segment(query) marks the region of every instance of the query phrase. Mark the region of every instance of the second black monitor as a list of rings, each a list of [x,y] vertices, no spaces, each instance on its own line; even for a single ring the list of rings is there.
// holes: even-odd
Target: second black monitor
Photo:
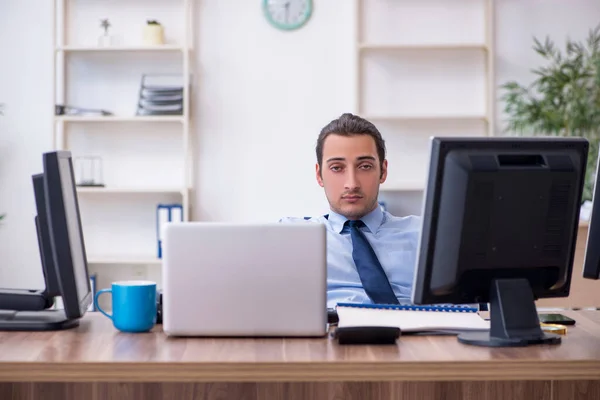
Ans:
[[[417,270],[413,290],[413,303],[418,304],[455,303],[491,303],[491,332],[469,342],[475,344],[502,346],[550,342],[560,339],[541,334],[534,301],[540,298],[569,296],[569,292],[588,149],[588,141],[582,138],[503,137],[469,138],[438,137],[432,139],[428,183],[426,190]],[[504,332],[505,340],[489,340],[499,332]]]

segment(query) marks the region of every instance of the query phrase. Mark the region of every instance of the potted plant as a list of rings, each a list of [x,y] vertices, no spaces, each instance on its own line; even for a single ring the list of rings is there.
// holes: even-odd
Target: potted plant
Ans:
[[[110,36],[108,30],[111,25],[108,19],[102,19],[100,23],[100,27],[104,30],[103,34],[99,37],[98,42],[100,46],[109,46],[112,44],[112,40],[111,35]]]
[[[154,20],[148,20],[143,30],[143,43],[146,45],[160,45],[164,44],[164,29],[162,25],[158,21]]]
[[[567,39],[564,51],[559,50],[547,36],[543,43],[535,37],[533,48],[544,60],[546,65],[531,71],[537,76],[528,87],[513,81],[505,82],[501,87],[505,92],[502,98],[505,103],[504,110],[508,117],[505,131],[516,134],[529,135],[579,136],[587,138],[590,142],[582,202],[591,201],[596,173],[600,135],[600,25],[590,30],[587,38],[580,42]]]

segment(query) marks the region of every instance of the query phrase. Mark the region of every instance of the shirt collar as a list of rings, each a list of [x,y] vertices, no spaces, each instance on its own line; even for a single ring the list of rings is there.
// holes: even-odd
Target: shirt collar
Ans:
[[[361,219],[367,227],[371,233],[375,233],[383,222],[384,215],[382,210],[379,204],[375,209],[366,215]],[[328,219],[330,223],[333,230],[338,233],[341,233],[347,218],[331,210]]]

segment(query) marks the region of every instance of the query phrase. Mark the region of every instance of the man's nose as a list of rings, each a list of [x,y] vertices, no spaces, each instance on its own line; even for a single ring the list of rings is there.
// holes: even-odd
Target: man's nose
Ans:
[[[356,176],[355,172],[351,170],[347,173],[346,177],[345,188],[347,190],[354,190],[359,188],[360,186]]]

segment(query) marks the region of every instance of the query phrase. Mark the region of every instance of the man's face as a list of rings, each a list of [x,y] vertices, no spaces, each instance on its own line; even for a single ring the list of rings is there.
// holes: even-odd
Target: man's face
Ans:
[[[359,219],[373,210],[377,205],[379,185],[385,181],[387,174],[387,161],[385,159],[381,170],[374,139],[368,135],[362,135],[344,136],[331,134],[324,140],[322,166],[316,165],[316,175],[319,185],[323,187],[331,209],[349,219]]]

